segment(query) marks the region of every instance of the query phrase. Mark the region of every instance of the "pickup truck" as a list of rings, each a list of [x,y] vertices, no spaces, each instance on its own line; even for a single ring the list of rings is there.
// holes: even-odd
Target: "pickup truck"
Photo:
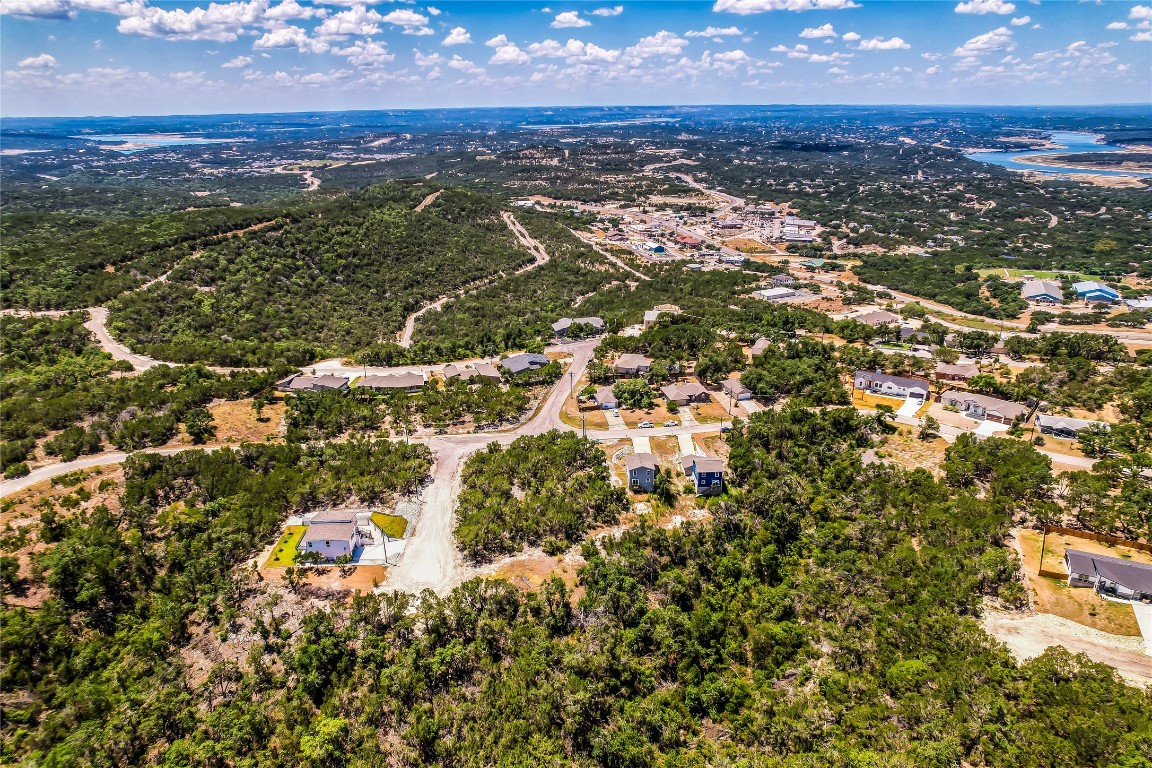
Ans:
[[[644,429],[647,428],[653,428],[655,423],[648,421],[643,421],[638,424],[638,428]]]

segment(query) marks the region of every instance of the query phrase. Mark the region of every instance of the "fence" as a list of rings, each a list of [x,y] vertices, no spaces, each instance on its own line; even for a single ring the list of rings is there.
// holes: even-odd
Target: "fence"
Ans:
[[[1105,534],[1100,534],[1076,529],[1072,529],[1056,526],[1045,526],[1043,533],[1054,533],[1116,545],[1119,545],[1146,552],[1152,552],[1152,545]]]

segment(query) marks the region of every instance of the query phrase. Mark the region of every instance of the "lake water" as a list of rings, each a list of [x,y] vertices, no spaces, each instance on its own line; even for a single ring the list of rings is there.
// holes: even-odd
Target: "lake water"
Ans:
[[[1131,176],[1152,178],[1152,172],[1097,170],[1056,167],[1020,161],[1018,158],[1075,153],[1100,152],[1116,152],[1117,148],[1096,142],[1099,136],[1093,133],[1061,131],[1049,133],[1050,140],[1065,147],[1061,149],[1009,151],[992,151],[967,153],[966,158],[1015,170],[1029,170],[1051,174],[1068,175],[1087,174],[1109,176]]]
[[[227,143],[234,143],[238,141],[249,141],[249,139],[211,138],[199,136],[189,136],[181,134],[120,134],[86,135],[82,134],[70,137],[76,139],[104,143],[114,143],[122,146],[108,148],[125,153],[131,153],[154,148],[200,144]]]

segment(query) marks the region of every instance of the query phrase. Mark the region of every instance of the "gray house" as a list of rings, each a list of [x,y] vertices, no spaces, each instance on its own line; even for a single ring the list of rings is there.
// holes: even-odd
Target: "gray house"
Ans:
[[[926,399],[930,390],[930,383],[922,379],[896,376],[873,371],[857,370],[854,375],[854,385],[855,389],[878,395],[900,398]]]
[[[500,364],[512,375],[517,375],[527,371],[533,371],[545,366],[551,362],[549,358],[543,354],[533,353],[522,353],[503,359]]]
[[[465,381],[472,382],[477,379],[497,383],[502,380],[502,376],[496,367],[487,362],[478,362],[472,367],[459,367],[454,364],[447,365],[443,370],[444,380],[449,381],[459,379]]]
[[[628,486],[631,490],[649,492],[654,491],[654,482],[658,467],[658,458],[652,453],[637,453],[625,456],[625,466],[628,478]]]
[[[874,327],[882,325],[894,324],[898,324],[902,321],[899,316],[884,310],[875,310],[857,316],[851,319]]]
[[[752,399],[752,393],[739,379],[731,377],[720,383],[722,390],[732,398],[738,401]]]
[[[1021,291],[1022,298],[1031,302],[1047,304],[1060,304],[1063,300],[1063,287],[1059,281],[1039,279],[1026,282]]]
[[[652,363],[652,359],[640,354],[627,353],[620,356],[613,365],[613,367],[617,374],[632,375],[639,373],[645,373],[649,371]]]
[[[603,331],[605,327],[604,321],[598,317],[581,317],[579,318],[563,318],[552,324],[552,328],[555,335],[560,336],[565,336],[572,325],[581,324],[591,326],[599,331]]]
[[[418,393],[425,383],[424,376],[418,373],[401,373],[403,374],[366,376],[358,379],[355,385],[357,389],[365,389],[377,392],[384,392],[403,391],[409,393]]]
[[[601,409],[609,410],[618,408],[618,399],[614,394],[613,387],[605,386],[598,389],[593,397],[594,401],[599,405]]]
[[[1047,414],[1038,414],[1035,418],[1035,422],[1042,434],[1050,435],[1054,437],[1068,439],[1076,439],[1080,431],[1093,426],[1100,426],[1105,428],[1109,426],[1106,422],[1072,418]]]
[[[298,545],[298,551],[302,554],[315,552],[324,560],[332,560],[343,555],[352,555],[360,544],[360,535],[356,521],[355,513],[341,510],[325,510],[306,522],[307,528]]]
[[[973,419],[993,421],[1005,424],[1011,424],[1018,419],[1024,423],[1032,412],[1032,407],[980,394],[953,390],[943,394],[940,399],[945,405],[959,409],[963,414]]]
[[[349,386],[348,379],[331,375],[308,376],[296,373],[276,383],[277,390],[288,392],[325,391],[340,391],[347,390]]]
[[[1094,554],[1068,548],[1065,552],[1065,567],[1068,573],[1068,585],[1072,587],[1091,587],[1098,593],[1121,599],[1136,601],[1152,600],[1152,565],[1133,562],[1119,558]]]

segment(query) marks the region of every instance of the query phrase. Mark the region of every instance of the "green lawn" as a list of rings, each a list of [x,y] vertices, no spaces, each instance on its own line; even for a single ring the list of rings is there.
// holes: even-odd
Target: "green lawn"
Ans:
[[[407,520],[402,516],[379,513],[371,513],[371,521],[388,536],[395,539],[403,538],[407,527]]]
[[[264,567],[288,567],[294,565],[297,553],[297,547],[307,527],[303,525],[288,526],[273,550],[272,554],[266,563]]]

